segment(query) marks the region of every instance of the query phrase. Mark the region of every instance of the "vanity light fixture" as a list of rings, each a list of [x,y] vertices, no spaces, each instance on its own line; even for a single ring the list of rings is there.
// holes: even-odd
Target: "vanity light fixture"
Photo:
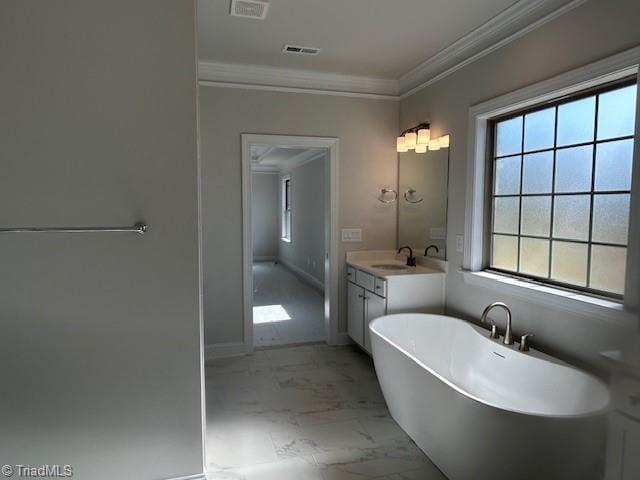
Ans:
[[[414,127],[407,129],[401,133],[401,135],[397,137],[397,152],[404,152],[411,150],[418,149],[418,153],[422,152],[423,153],[427,151],[422,149],[428,146],[430,138],[430,133],[429,124],[423,123]]]
[[[426,123],[422,123],[414,127],[405,130],[397,138],[397,146],[396,150],[401,153],[410,150],[415,150],[416,153],[426,153],[429,149],[431,151],[449,147],[449,135],[445,135],[435,138],[431,137],[430,125]]]
[[[450,136],[448,135],[443,135],[443,136],[433,139],[430,143],[428,147],[429,151],[436,151],[441,149],[442,148],[449,148],[450,142]]]

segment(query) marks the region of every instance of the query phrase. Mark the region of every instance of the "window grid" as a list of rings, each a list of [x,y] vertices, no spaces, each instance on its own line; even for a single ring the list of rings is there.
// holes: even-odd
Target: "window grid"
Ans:
[[[634,139],[634,135],[617,136],[612,138],[598,139],[600,96],[605,93],[636,84],[636,78],[610,86],[605,87],[524,111],[519,112],[492,121],[492,186],[491,191],[490,268],[501,272],[515,275],[555,285],[572,290],[578,290],[609,297],[622,298],[622,295],[592,288],[592,246],[599,246],[623,248],[628,249],[628,240],[624,243],[616,243],[593,241],[595,196],[630,194],[630,190],[610,190],[596,191],[596,174],[598,145]],[[559,108],[565,104],[590,97],[594,98],[594,117],[593,136],[590,141],[558,146],[558,130]],[[590,190],[579,190],[568,192],[556,192],[557,151],[587,146],[592,147]],[[556,197],[589,195],[589,211],[588,238],[584,240],[554,236]],[[587,245],[586,286],[560,281],[553,279],[553,255],[555,242]],[[549,192],[541,193],[523,193],[524,179],[525,156],[541,153],[551,153],[551,187]],[[553,145],[548,148],[525,150],[525,134],[527,123],[527,115],[553,107],[554,120]],[[550,197],[549,236],[522,234],[523,208],[523,199],[529,197]],[[522,239],[533,239],[546,240],[548,244],[547,276],[543,277],[521,272],[522,264]],[[497,160],[519,157],[519,192],[515,194],[496,194],[497,178]],[[498,124],[518,117],[522,117],[521,126],[520,152],[497,156]],[[495,207],[497,198],[518,198],[518,222],[516,234],[496,231],[495,227],[496,211]],[[517,238],[516,271],[494,267],[494,239],[496,234],[505,237]]]

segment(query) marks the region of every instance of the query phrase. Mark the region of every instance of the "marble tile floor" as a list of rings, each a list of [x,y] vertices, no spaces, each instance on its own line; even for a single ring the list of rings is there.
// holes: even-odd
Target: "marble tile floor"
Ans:
[[[318,344],[293,347],[260,350],[250,356],[216,360],[206,363],[207,441],[208,480],[447,480],[390,417],[370,357],[354,347],[334,347]]]
[[[258,347],[302,343],[318,342],[325,340],[324,315],[324,299],[323,294],[300,279],[289,270],[281,265],[273,262],[256,262],[253,266],[254,300],[254,345]]]

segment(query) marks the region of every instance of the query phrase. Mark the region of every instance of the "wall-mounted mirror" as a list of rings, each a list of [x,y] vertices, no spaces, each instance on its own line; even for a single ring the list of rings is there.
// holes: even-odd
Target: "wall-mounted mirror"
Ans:
[[[428,246],[435,245],[438,250],[431,248],[428,255],[443,259],[447,258],[446,246],[448,177],[449,161],[449,148],[442,149],[423,153],[417,153],[411,151],[399,153],[398,224],[398,240],[399,246],[409,245],[413,248],[416,256],[422,256]]]

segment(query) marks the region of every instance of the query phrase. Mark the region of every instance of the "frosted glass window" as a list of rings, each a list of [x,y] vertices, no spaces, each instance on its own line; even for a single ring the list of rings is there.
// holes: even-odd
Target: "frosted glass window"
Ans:
[[[521,157],[518,156],[512,157],[497,159],[495,163],[495,195],[516,194],[520,193],[520,179]]]
[[[566,196],[557,196],[555,199],[554,211],[553,234],[554,238],[570,239],[584,241],[588,240],[589,236],[590,206],[590,195],[568,195]]]
[[[550,151],[525,155],[523,161],[523,182],[522,189],[523,193],[550,193],[552,188],[553,162],[553,152]]]
[[[518,251],[518,241],[517,237],[498,235],[493,235],[493,245],[492,266],[497,268],[514,271],[517,271]]]
[[[512,119],[503,121],[498,123],[496,129],[496,156],[505,156],[520,153],[522,148],[522,116],[520,116]]]
[[[550,233],[551,207],[551,196],[535,196],[531,197],[522,197],[522,224],[521,235],[541,236],[548,237]]]
[[[628,244],[634,144],[635,110],[637,83],[630,78],[621,83],[611,84],[550,102],[541,109],[534,108],[514,113],[508,120],[495,119],[492,123],[494,144],[490,161],[491,201],[485,203],[491,211],[486,214],[491,242],[489,266],[543,282],[619,298],[623,295]]]
[[[551,108],[535,112],[525,116],[524,135],[524,151],[530,151],[547,149],[553,147],[554,143],[555,125],[555,108]]]
[[[494,211],[494,232],[498,233],[518,234],[520,201],[519,197],[499,197],[495,198]]]
[[[599,140],[633,135],[635,126],[635,112],[637,85],[632,85],[604,93],[599,96],[598,115],[598,131],[597,136]]]
[[[556,152],[556,167],[555,192],[587,192],[591,190],[593,155],[593,146],[589,145],[580,147],[561,149]]]
[[[592,238],[593,242],[611,243],[623,245],[627,245],[628,235],[629,214],[630,204],[630,194],[604,194],[594,196],[593,213],[593,229]]]
[[[595,96],[563,104],[558,107],[557,145],[561,146],[578,144],[593,141],[594,137],[595,113]]]
[[[624,292],[626,269],[626,248],[597,245],[593,245],[591,253],[590,287],[597,290],[616,293],[622,295]]]
[[[630,190],[631,184],[631,179],[633,155],[633,139],[607,142],[596,146],[596,154],[595,191]]]
[[[520,272],[539,277],[548,277],[549,263],[549,246],[550,242],[546,240],[530,238],[522,238],[520,249]]]
[[[580,286],[586,286],[587,282],[587,264],[588,246],[585,244],[566,242],[554,241],[552,249],[552,267],[551,278],[555,280]]]

